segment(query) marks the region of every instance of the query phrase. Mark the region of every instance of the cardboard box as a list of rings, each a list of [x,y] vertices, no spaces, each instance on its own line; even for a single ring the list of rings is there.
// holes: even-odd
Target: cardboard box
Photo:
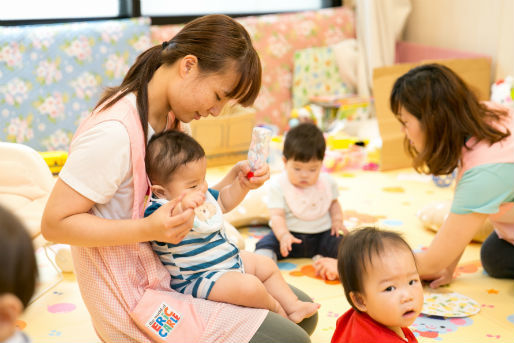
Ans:
[[[255,116],[255,109],[251,108],[247,108],[237,105],[226,109],[220,116],[204,118],[190,122],[191,134],[202,146],[206,153],[208,167],[230,164],[246,159],[252,136],[252,131],[256,121]]]
[[[381,136],[382,142],[380,169],[384,171],[394,169],[404,168],[412,166],[411,158],[406,153],[404,147],[404,135],[401,131],[401,126],[389,107],[389,99],[392,88],[396,79],[414,67],[422,64],[431,63],[440,63],[450,68],[458,74],[476,93],[480,100],[488,100],[490,90],[491,62],[489,58],[460,58],[458,59],[432,60],[423,61],[416,63],[402,63],[387,67],[375,68],[373,72],[373,91],[379,130]]]

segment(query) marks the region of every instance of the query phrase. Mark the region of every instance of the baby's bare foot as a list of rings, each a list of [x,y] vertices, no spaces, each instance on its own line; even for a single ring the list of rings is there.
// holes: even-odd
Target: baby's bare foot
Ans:
[[[292,321],[296,323],[301,322],[305,318],[307,318],[315,314],[320,307],[320,304],[316,303],[299,301],[299,299],[294,306],[291,306],[291,310],[288,314],[288,318]]]

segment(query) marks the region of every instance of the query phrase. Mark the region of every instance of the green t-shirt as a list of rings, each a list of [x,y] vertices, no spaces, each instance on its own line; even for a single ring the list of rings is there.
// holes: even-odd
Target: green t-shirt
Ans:
[[[477,166],[470,169],[465,172],[457,185],[451,209],[451,212],[457,214],[465,214],[475,212],[479,213],[492,214],[498,212],[499,207],[502,203],[509,202],[514,202],[514,163],[492,163]]]

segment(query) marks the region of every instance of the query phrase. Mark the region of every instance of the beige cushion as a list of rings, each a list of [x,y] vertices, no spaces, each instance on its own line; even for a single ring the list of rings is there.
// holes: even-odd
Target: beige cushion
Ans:
[[[442,201],[429,204],[420,210],[417,215],[425,227],[431,230],[436,231],[440,228],[443,223],[450,212],[451,206],[451,201]],[[493,226],[491,222],[487,219],[484,223],[480,229],[473,238],[473,241],[479,242],[483,242],[489,235],[493,230]]]
[[[32,237],[39,242],[41,217],[48,197],[51,191],[55,181],[47,165],[41,156],[33,149],[23,144],[0,142],[0,203],[11,210],[24,222]]]
[[[250,225],[255,225],[268,224],[270,216],[269,211],[266,205],[267,191],[267,183],[260,188],[250,191],[242,202],[234,209],[230,212],[224,214],[225,220],[229,222],[236,227],[242,227]]]

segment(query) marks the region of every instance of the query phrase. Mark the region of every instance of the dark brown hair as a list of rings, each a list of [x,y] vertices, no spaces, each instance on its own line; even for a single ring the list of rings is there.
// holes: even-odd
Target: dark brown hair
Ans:
[[[428,64],[414,68],[396,80],[391,93],[390,100],[391,109],[397,118],[400,119],[400,111],[402,107],[419,120],[425,136],[425,145],[422,151],[417,151],[409,143],[406,136],[405,143],[406,149],[413,158],[413,165],[416,170],[431,173],[435,175],[450,174],[458,165],[463,147],[472,148],[466,145],[468,138],[475,137],[476,141],[484,140],[492,144],[502,140],[510,135],[509,129],[503,132],[495,128],[493,123],[502,120],[508,112],[497,109],[490,109],[478,101],[477,97],[459,76],[449,68],[439,64]]]
[[[4,207],[0,206],[0,259],[3,265],[0,269],[0,295],[7,293],[13,294],[20,299],[24,307],[26,307],[34,293],[38,271],[31,237],[23,224],[14,214]]]
[[[167,185],[171,180],[174,172],[181,166],[189,162],[196,161],[206,156],[204,150],[196,140],[187,134],[176,130],[172,130],[162,132],[153,136],[148,143],[145,159],[146,170],[149,178],[152,184]]]
[[[315,125],[311,123],[301,123],[288,131],[284,142],[283,155],[286,160],[291,160],[302,162],[308,162],[314,160],[323,161],[326,148],[325,139],[320,129]]]
[[[137,106],[145,137],[145,143],[147,139],[148,107],[147,87],[155,71],[162,65],[171,65],[184,56],[193,55],[197,57],[200,73],[207,75],[225,72],[235,62],[236,68],[239,78],[235,87],[226,96],[235,100],[243,106],[249,106],[254,102],[259,92],[261,84],[261,64],[257,53],[252,44],[250,36],[242,25],[226,15],[209,15],[193,20],[187,24],[169,41],[151,48],[140,54],[127,73],[120,86],[107,88],[95,108],[99,107],[106,102],[104,108],[108,108],[128,93],[135,92],[137,96]],[[121,93],[112,99],[119,91]]]
[[[355,310],[359,311],[351,299],[350,293],[363,293],[364,289],[363,278],[366,274],[367,268],[372,267],[373,258],[379,258],[386,248],[397,247],[404,248],[413,253],[407,242],[396,232],[384,230],[379,230],[373,227],[364,227],[364,228],[353,230],[344,236],[339,246],[338,255],[338,273],[344,289],[345,295],[348,301]]]

